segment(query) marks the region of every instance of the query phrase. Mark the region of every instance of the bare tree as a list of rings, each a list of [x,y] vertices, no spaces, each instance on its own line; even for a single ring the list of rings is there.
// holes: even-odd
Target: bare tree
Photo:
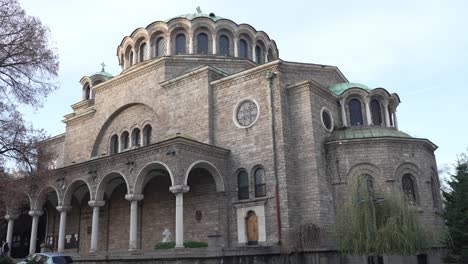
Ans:
[[[21,103],[33,106],[39,106],[44,98],[57,87],[51,81],[57,74],[59,65],[57,52],[50,47],[48,39],[49,37],[49,31],[47,27],[43,25],[39,19],[31,16],[26,15],[25,11],[21,8],[16,0],[0,0],[0,89],[1,95],[0,99],[5,103]]]
[[[40,142],[46,138],[44,131],[33,129],[24,119],[18,107],[23,106],[40,107],[48,94],[58,87],[53,81],[57,75],[59,66],[57,53],[49,44],[49,30],[38,18],[27,15],[16,0],[0,0],[0,215],[25,206],[29,206],[29,198],[33,196],[46,177],[39,177],[46,173],[48,160],[52,157],[42,150]]]
[[[59,65],[57,52],[49,45],[49,30],[38,18],[27,15],[16,0],[0,0],[0,166],[4,168],[13,166],[17,169],[31,173],[38,169],[38,142],[44,139],[45,135],[43,131],[35,130],[28,126],[17,109],[19,105],[28,105],[36,108],[41,106],[44,99],[49,93],[58,87],[52,82],[57,75]]]

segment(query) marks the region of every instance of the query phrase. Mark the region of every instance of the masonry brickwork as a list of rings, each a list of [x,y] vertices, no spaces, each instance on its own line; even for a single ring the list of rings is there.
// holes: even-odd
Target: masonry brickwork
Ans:
[[[394,187],[401,189],[402,175],[411,174],[414,180],[416,203],[422,222],[437,229],[442,227],[440,194],[432,189],[440,186],[434,154],[436,146],[426,139],[413,138],[398,130],[396,116],[399,97],[382,89],[370,89],[350,83],[335,66],[287,62],[280,59],[275,42],[264,33],[244,24],[238,25],[229,20],[200,15],[194,19],[179,17],[169,21],[150,24],[146,29],[139,29],[123,40],[116,53],[124,70],[115,78],[104,72],[82,78],[83,90],[90,86],[91,96],[72,106],[74,112],[65,116],[66,132],[44,142],[45,149],[55,155],[49,175],[36,192],[30,194],[32,210],[45,210],[46,228],[43,249],[80,253],[150,251],[166,237],[163,233],[167,228],[171,233],[171,240],[180,243],[177,239],[183,233],[182,241],[200,241],[216,248],[247,248],[246,219],[250,211],[257,215],[259,238],[256,245],[274,248],[279,244],[287,248],[290,232],[301,225],[314,224],[325,234],[325,239],[316,246],[325,253],[335,250],[334,222],[336,206],[346,201],[350,178],[371,174],[379,191],[388,192]],[[368,102],[373,99],[379,100],[382,124],[371,124]],[[360,100],[363,123],[355,126],[349,103],[353,99]],[[209,35],[208,54],[196,54],[198,47],[196,37],[201,31]],[[167,38],[165,56],[156,57],[153,43],[158,35]],[[242,171],[248,174],[248,197],[240,200],[239,175]],[[176,54],[175,36],[186,33],[187,54]],[[229,56],[221,56],[217,47],[222,34],[230,39]],[[72,206],[68,213],[64,234],[60,234],[61,215],[56,206]],[[250,102],[257,110],[246,113],[238,112],[243,102]],[[240,57],[240,39],[248,41],[247,58]],[[141,45],[148,42],[148,57],[139,62]],[[98,226],[93,225],[93,204],[99,205]],[[240,114],[250,115],[252,124],[241,125],[239,119]],[[92,248],[93,229],[99,230],[96,248]],[[58,242],[61,235],[65,235],[65,248],[61,249]],[[329,114],[331,128],[326,128],[324,112]],[[256,193],[264,182],[265,195]],[[255,175],[258,169],[264,170],[263,178]],[[136,243],[132,242],[132,232],[136,232]],[[118,139],[117,150],[112,141]],[[328,258],[333,264],[337,256]],[[128,145],[124,135],[129,134]]]

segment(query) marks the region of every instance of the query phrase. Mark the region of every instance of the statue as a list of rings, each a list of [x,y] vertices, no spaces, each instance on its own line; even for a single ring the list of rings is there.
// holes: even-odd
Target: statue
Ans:
[[[172,234],[169,229],[166,228],[162,234],[164,237],[162,241],[160,242],[164,243],[167,242],[171,242],[171,236]]]

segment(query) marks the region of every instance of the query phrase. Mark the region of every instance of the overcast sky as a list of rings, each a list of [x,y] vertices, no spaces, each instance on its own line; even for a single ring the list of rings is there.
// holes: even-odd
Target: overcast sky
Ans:
[[[39,17],[50,28],[52,42],[60,55],[59,89],[49,96],[42,109],[36,110],[25,109],[26,117],[35,127],[45,129],[51,136],[65,132],[63,116],[71,112],[70,105],[81,101],[81,87],[78,81],[84,76],[99,71],[101,62],[105,62],[107,71],[115,75],[121,72],[115,52],[123,37],[139,27],[145,27],[153,21],[164,20],[180,14],[195,13],[198,5],[205,14],[211,12],[239,23],[249,23],[258,30],[264,30],[277,44],[282,60],[333,65],[338,66],[350,82],[358,82],[373,88],[380,87],[399,94],[402,102],[398,109],[399,129],[413,136],[427,138],[440,147],[436,152],[439,168],[454,162],[458,153],[466,152],[468,145],[468,15],[468,1],[441,0],[403,1],[329,1],[296,0],[280,1],[266,1],[238,0],[234,1],[208,0],[167,1],[119,0],[19,0],[28,14]]]

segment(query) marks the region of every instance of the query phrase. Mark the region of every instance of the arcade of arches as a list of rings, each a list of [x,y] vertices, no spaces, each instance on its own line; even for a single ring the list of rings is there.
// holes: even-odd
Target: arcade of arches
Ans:
[[[207,242],[208,236],[221,232],[223,217],[222,207],[213,206],[212,201],[217,200],[221,205],[224,194],[218,190],[214,177],[210,171],[202,167],[194,166],[189,172],[186,185],[173,186],[170,173],[161,166],[150,166],[143,173],[141,181],[135,185],[135,190],[141,189],[141,194],[129,193],[125,176],[117,173],[112,173],[104,177],[98,185],[96,193],[90,193],[89,185],[84,180],[75,180],[65,190],[62,202],[60,202],[56,191],[52,188],[45,189],[42,194],[43,198],[35,204],[31,210],[26,205],[20,215],[6,215],[9,225],[13,230],[8,238],[13,244],[12,257],[23,257],[31,253],[42,251],[75,252],[150,250],[165,238],[164,230],[168,229],[176,243],[176,247],[183,247],[184,240]]]

